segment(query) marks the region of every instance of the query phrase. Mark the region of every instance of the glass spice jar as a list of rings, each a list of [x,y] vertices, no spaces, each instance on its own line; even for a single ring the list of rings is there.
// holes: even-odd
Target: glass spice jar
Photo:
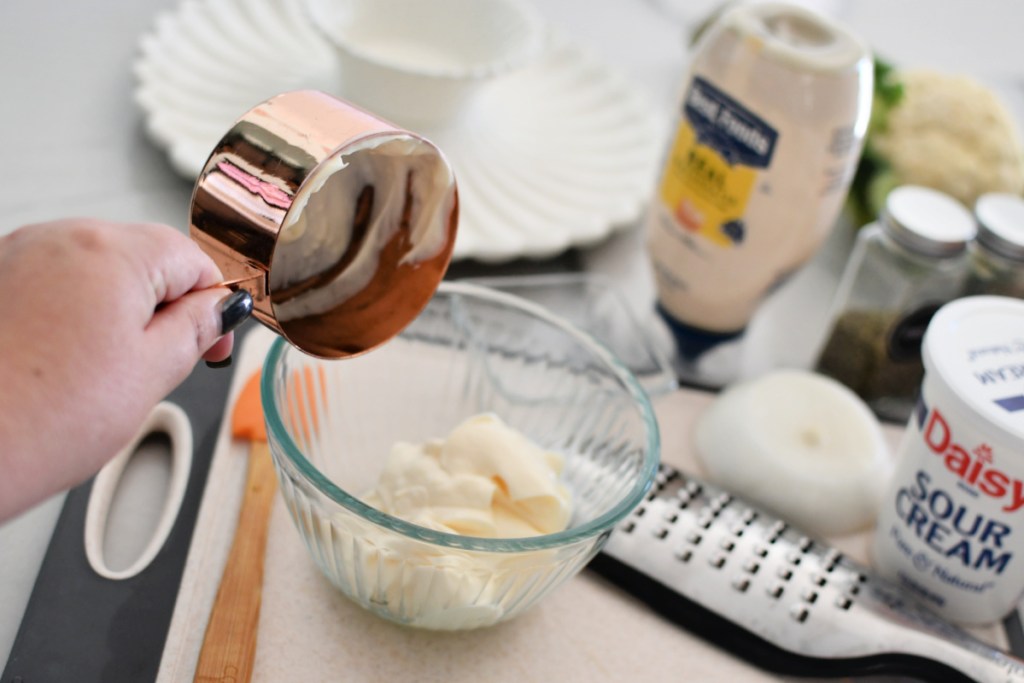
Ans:
[[[975,216],[977,223],[977,237],[968,247],[970,266],[968,272],[965,289],[967,295],[992,294],[1024,299],[1024,198],[1015,194],[1003,193],[988,193],[980,197],[975,204]]]
[[[814,369],[843,383],[857,393],[880,418],[904,422],[911,414],[923,376],[921,341],[931,317],[945,303],[960,296],[964,288],[967,269],[966,247],[976,234],[975,222],[969,211],[953,198],[933,189],[916,186],[902,186],[889,193],[879,219],[860,230],[836,292],[823,345]]]

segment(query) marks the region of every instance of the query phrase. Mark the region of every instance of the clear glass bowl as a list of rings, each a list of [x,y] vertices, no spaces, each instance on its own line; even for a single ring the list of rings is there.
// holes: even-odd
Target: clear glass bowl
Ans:
[[[465,629],[493,624],[521,613],[582,568],[603,545],[613,527],[638,504],[651,486],[659,458],[659,436],[650,402],[634,377],[603,345],[541,307],[514,296],[470,284],[445,282],[422,314],[401,335],[369,354],[338,362],[310,357],[278,338],[267,356],[262,379],[262,394],[270,447],[289,511],[316,564],[342,592],[367,609],[399,623],[434,629]],[[443,438],[467,417],[490,411],[543,447],[564,454],[562,479],[573,495],[573,513],[569,527],[562,532],[525,538],[481,538],[444,533],[418,526],[378,511],[359,499],[374,487],[393,443]]]

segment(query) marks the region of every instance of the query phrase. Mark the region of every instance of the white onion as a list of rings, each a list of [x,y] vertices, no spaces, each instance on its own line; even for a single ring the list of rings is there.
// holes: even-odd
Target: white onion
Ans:
[[[697,420],[694,434],[696,451],[710,481],[775,514],[813,536],[830,537],[866,529],[873,524],[891,464],[888,448],[876,417],[856,394],[832,378],[802,370],[779,370],[727,388]]]

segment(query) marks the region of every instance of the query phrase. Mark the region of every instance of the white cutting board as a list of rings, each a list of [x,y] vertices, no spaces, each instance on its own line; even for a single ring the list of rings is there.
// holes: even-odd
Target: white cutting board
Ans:
[[[430,632],[399,626],[368,613],[344,597],[320,573],[308,555],[279,495],[271,517],[253,681],[350,681],[474,683],[641,681],[757,682],[791,680],[766,673],[727,654],[652,613],[642,603],[584,570],[518,619],[486,629],[464,632]],[[247,444],[232,441],[227,416],[220,432],[157,682],[174,683],[192,680],[206,624],[232,540],[245,477]],[[661,431],[664,462],[700,475],[689,441],[691,424],[714,395],[692,390],[680,390],[654,399]],[[248,377],[260,368],[274,335],[261,327],[248,334],[235,358],[237,368],[229,396],[230,406]],[[870,535],[862,534],[830,540],[854,559],[864,560]],[[997,646],[1006,647],[1002,630],[995,627],[975,633]],[[887,426],[886,434],[894,448],[902,430]]]

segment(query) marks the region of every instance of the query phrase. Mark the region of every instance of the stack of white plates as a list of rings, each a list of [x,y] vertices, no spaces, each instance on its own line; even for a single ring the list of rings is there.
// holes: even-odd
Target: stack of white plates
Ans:
[[[429,125],[414,130],[438,144],[453,165],[459,186],[461,211],[455,258],[497,262],[520,258],[542,258],[556,255],[569,248],[596,244],[618,229],[635,224],[652,189],[665,131],[663,120],[632,84],[565,36],[551,35],[543,55],[530,65],[488,83],[456,125]],[[148,135],[166,150],[173,167],[189,178],[197,177],[214,145],[240,115],[264,99],[288,90],[311,87],[345,98],[344,78],[334,51],[305,15],[302,4],[283,0],[186,0],[178,8],[159,17],[152,31],[143,37],[135,71],[138,78],[137,100],[145,112]]]

